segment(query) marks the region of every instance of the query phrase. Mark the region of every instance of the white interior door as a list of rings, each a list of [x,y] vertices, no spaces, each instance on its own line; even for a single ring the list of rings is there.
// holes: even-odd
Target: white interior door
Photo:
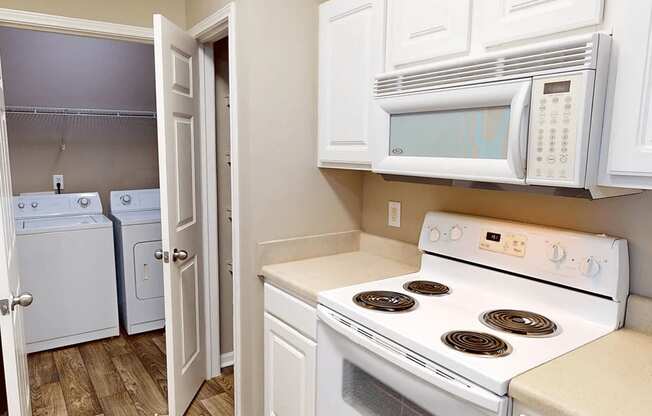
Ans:
[[[22,308],[11,306],[15,303],[27,305],[32,302],[29,296],[14,298],[21,291],[16,248],[15,223],[12,205],[12,193],[4,96],[4,86],[1,67],[0,65],[0,329],[5,379],[8,403],[8,412],[10,416],[25,415],[31,415],[29,380],[23,332],[23,321]]]
[[[199,80],[199,70],[198,66],[199,46],[194,38],[160,15],[154,15],[154,27],[158,133],[160,178],[163,261],[167,352],[169,414],[173,416],[182,415],[205,379],[206,370],[205,332],[203,304],[202,253],[202,203],[200,169]]]

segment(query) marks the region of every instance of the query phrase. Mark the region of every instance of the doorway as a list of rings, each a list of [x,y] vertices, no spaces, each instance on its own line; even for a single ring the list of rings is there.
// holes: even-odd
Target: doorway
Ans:
[[[39,407],[37,401],[45,398],[49,405],[63,405],[67,413],[86,414],[75,407],[86,402],[90,414],[106,406],[129,406],[129,399],[136,409],[146,409],[163,414],[161,405],[167,397],[168,378],[165,355],[169,350],[165,345],[165,332],[158,330],[130,336],[122,330],[118,336],[59,346],[34,353],[29,357],[30,382],[35,413],[44,412],[57,414],[56,409]],[[204,384],[190,406],[189,412],[198,411],[202,414],[228,414],[229,401],[233,413],[233,372],[227,368],[221,378],[209,380]],[[212,361],[211,369],[207,369],[207,375],[211,375],[224,364],[233,359],[227,355]],[[70,147],[70,141],[58,140],[59,149]],[[224,247],[225,241],[220,235],[220,253],[228,252]],[[113,380],[113,387],[108,387],[99,380]],[[218,266],[230,268],[229,261],[225,261]],[[76,397],[72,392],[82,392],[82,397]],[[135,386],[145,386],[142,390],[133,390]],[[229,305],[228,298],[219,303]],[[207,351],[213,351],[209,345]],[[214,321],[206,326],[214,325]]]

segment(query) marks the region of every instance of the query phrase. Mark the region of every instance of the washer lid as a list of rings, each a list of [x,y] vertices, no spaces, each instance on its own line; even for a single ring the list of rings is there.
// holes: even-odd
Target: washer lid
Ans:
[[[16,220],[16,230],[17,234],[29,234],[64,231],[70,231],[110,227],[111,223],[109,219],[102,215],[84,215],[80,216],[68,216],[28,219],[22,219]]]
[[[136,211],[126,212],[112,213],[112,215],[115,219],[119,225],[124,226],[145,224],[160,223],[161,217],[160,210],[149,210],[145,211]]]

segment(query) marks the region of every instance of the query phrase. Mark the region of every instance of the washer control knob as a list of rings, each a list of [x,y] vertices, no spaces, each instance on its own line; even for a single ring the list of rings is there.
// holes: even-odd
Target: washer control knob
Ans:
[[[590,256],[585,258],[580,261],[579,269],[582,275],[589,277],[593,277],[597,275],[600,270],[600,266],[599,262],[594,259],[594,258]]]
[[[87,208],[90,204],[90,202],[89,198],[84,197],[80,197],[78,201],[79,205],[83,208]]]
[[[39,206],[38,202],[36,201],[35,201],[31,203],[31,207],[35,209]]]
[[[429,238],[431,242],[435,242],[439,241],[441,235],[439,229],[436,227],[431,227],[430,230]]]
[[[450,229],[449,234],[450,238],[452,241],[456,241],[462,238],[463,234],[462,228],[458,225],[455,225]]]
[[[559,263],[564,260],[566,256],[566,252],[563,246],[558,243],[554,243],[549,246],[547,251],[548,259],[552,262]]]
[[[23,202],[19,202],[18,204],[18,208],[20,209],[24,209],[25,207],[25,203]]]
[[[131,195],[129,194],[125,194],[120,197],[120,199],[122,204],[124,205],[128,205],[131,203],[132,199]]]

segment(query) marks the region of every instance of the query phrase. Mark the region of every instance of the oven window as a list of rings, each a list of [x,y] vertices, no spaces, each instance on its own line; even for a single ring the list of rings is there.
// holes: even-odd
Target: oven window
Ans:
[[[418,406],[387,385],[378,380],[346,359],[343,363],[343,369],[342,396],[345,402],[356,410],[359,415],[364,416],[436,416],[429,413]]]
[[[507,154],[510,114],[510,106],[493,107],[414,113],[392,115],[390,123],[390,150],[390,156],[457,158],[486,159],[507,159]]]

